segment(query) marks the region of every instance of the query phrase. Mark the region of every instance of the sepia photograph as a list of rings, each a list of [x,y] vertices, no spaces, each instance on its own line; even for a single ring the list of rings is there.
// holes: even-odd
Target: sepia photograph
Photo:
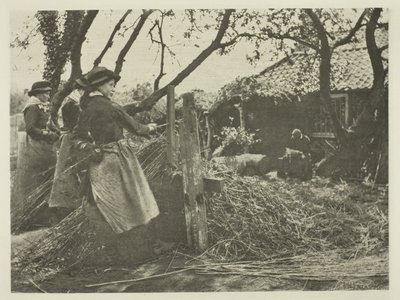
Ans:
[[[9,11],[9,69],[9,135],[10,225],[4,230],[9,232],[11,293],[152,293],[191,292],[364,291],[389,290],[389,33],[390,9],[385,7],[329,8],[305,8],[252,8],[178,9],[172,8],[63,10],[59,9],[14,9]]]

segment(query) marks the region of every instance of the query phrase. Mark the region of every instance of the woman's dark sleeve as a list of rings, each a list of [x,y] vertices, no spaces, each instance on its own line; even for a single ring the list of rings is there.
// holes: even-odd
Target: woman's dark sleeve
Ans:
[[[67,101],[63,106],[61,110],[62,114],[63,121],[65,129],[72,130],[77,124],[78,119],[80,111],[78,104],[73,101]]]
[[[305,147],[304,145],[305,151],[306,153],[310,153],[311,151],[311,141],[309,137],[307,136],[305,136]]]
[[[80,162],[78,169],[82,170],[87,169],[88,165],[87,157],[94,157],[93,151],[95,146],[93,144],[93,140],[89,132],[89,116],[83,111],[79,116],[77,123],[75,127],[72,132],[73,133],[72,138],[72,147],[75,159],[78,162]]]
[[[121,126],[130,132],[140,135],[145,135],[149,134],[149,127],[140,123],[135,120],[120,106],[116,104],[115,103],[114,108],[115,112],[118,122],[120,122]]]
[[[44,131],[44,130],[39,128],[39,125],[41,113],[39,109],[36,105],[31,105],[33,106],[28,107],[24,113],[24,117],[26,132],[29,136],[35,140],[47,140],[47,136]]]
[[[74,127],[73,132],[74,139],[77,141],[93,142],[93,141],[89,133],[89,120],[88,115],[83,112],[78,117],[77,125]]]

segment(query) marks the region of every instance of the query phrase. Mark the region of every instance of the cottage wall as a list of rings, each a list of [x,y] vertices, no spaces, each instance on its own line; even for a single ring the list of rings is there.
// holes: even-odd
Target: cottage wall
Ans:
[[[272,155],[277,156],[283,155],[285,147],[289,140],[290,134],[294,127],[298,127],[302,121],[297,106],[294,104],[290,103],[283,105],[275,105],[274,99],[255,99],[244,106],[246,125],[246,129],[256,134],[256,138],[261,142],[253,146],[252,152]]]
[[[244,103],[245,124],[247,130],[256,134],[256,138],[262,141],[250,148],[250,152],[278,156],[283,155],[285,148],[289,141],[293,129],[298,128],[311,137],[313,142],[317,142],[322,138],[312,138],[317,128],[324,129],[333,137],[332,126],[328,117],[324,115],[324,111],[320,104],[320,99],[318,93],[309,94],[291,102],[286,99],[280,99],[255,97]],[[238,109],[234,107],[232,103],[225,103],[218,108],[212,115],[215,124],[214,133],[219,134],[223,126],[229,126],[238,127],[240,122]],[[348,102],[348,118],[350,126],[362,109],[363,101],[367,98],[368,91],[362,90],[360,91],[352,91],[344,93],[332,93],[335,94],[345,94]],[[217,142],[213,140],[213,150],[218,146]],[[323,157],[325,153],[315,153],[317,157]],[[322,150],[316,147],[316,152],[321,152]],[[342,105],[342,114],[345,106]]]
[[[275,156],[283,155],[285,146],[286,146],[290,137],[290,134],[294,127],[298,127],[303,128],[303,124],[301,114],[296,104],[290,103],[282,105],[276,105],[274,99],[266,98],[254,98],[249,101],[244,103],[244,110],[245,128],[250,132],[255,133],[257,139],[262,141],[254,145],[249,151],[253,153],[267,154]],[[215,126],[214,130],[215,134],[219,134],[223,126],[229,126],[238,127],[240,124],[239,110],[229,103],[221,105],[212,115]],[[219,145],[214,139],[212,147],[215,148]]]

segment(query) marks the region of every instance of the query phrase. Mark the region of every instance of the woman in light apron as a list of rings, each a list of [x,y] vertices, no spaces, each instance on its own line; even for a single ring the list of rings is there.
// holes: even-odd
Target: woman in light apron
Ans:
[[[119,79],[113,72],[105,68],[99,67],[88,73],[87,80],[89,86],[81,99],[80,105],[82,109],[76,129],[77,149],[84,154],[82,159],[89,158],[87,188],[86,192],[91,203],[96,206],[101,215],[115,234],[126,232],[136,227],[147,224],[159,214],[159,210],[152,192],[136,157],[134,149],[130,141],[124,138],[123,129],[139,135],[146,135],[155,130],[155,124],[143,125],[137,122],[123,110],[121,106],[111,100],[114,89],[115,81]]]

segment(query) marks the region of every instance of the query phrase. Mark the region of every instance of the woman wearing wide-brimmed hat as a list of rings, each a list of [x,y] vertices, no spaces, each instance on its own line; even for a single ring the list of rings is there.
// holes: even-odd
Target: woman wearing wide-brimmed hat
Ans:
[[[135,152],[130,141],[124,138],[123,129],[139,135],[146,135],[155,130],[155,124],[142,125],[126,113],[121,106],[111,100],[114,90],[114,86],[119,77],[109,70],[103,67],[98,67],[87,74],[87,80],[88,86],[81,100],[80,104],[82,109],[78,123],[75,131],[78,139],[77,148],[81,151],[90,155],[91,161],[88,168],[88,188],[87,193],[89,201],[96,206],[104,219],[115,233],[119,234],[148,223],[160,213],[152,192],[136,157]]]
[[[29,98],[23,110],[26,131],[26,135],[20,137],[17,167],[17,173],[13,189],[12,210],[17,207],[26,206],[29,199],[29,195],[45,181],[51,177],[54,171],[54,167],[56,160],[56,153],[53,146],[54,142],[58,140],[58,135],[47,128],[47,123],[49,119],[49,104],[51,88],[51,84],[47,81],[34,82],[31,89],[28,93]]]
[[[31,90],[28,93],[29,98],[30,97],[23,110],[26,129],[26,132],[30,138],[36,141],[45,141],[49,143],[52,143],[58,139],[58,135],[51,131],[47,130],[47,124],[49,117],[49,107],[50,93],[52,90],[50,82],[46,81],[41,81],[33,83]]]

